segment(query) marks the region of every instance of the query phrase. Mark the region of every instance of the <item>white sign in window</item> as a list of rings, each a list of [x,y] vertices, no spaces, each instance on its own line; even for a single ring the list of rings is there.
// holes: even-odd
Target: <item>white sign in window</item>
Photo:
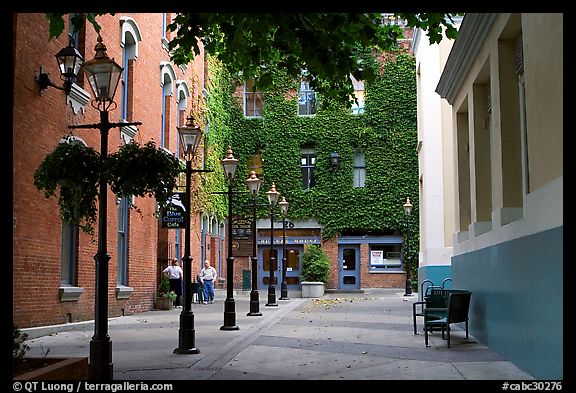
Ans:
[[[384,251],[382,250],[371,250],[371,265],[384,265]]]

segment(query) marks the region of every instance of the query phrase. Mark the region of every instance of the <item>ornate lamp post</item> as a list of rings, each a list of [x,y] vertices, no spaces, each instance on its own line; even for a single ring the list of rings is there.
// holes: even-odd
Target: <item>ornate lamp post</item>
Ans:
[[[192,162],[201,138],[202,132],[200,128],[194,124],[194,120],[192,116],[188,116],[186,125],[178,128],[181,143],[186,163],[186,196],[185,207],[186,211],[185,232],[185,244],[184,255],[182,259],[184,268],[183,295],[184,306],[180,314],[179,337],[179,342],[178,347],[172,353],[179,354],[196,354],[200,352],[195,346],[194,314],[191,310],[191,302],[192,298],[191,289],[191,266],[192,258],[190,254],[191,188],[191,174],[202,170],[192,170]]]
[[[94,326],[95,332],[90,343],[89,378],[95,380],[112,380],[113,373],[112,354],[112,345],[108,332],[108,264],[110,257],[107,252],[107,182],[105,173],[101,172],[99,180],[98,237],[98,250],[94,258],[96,262],[95,317]],[[100,112],[100,123],[95,124],[68,126],[72,128],[100,129],[101,138],[101,148],[100,159],[103,164],[107,158],[108,152],[108,135],[110,129],[130,125],[140,125],[142,122],[124,123],[109,123],[109,108],[116,109],[116,104],[113,100],[123,68],[107,56],[106,47],[102,42],[100,34],[95,47],[96,54],[93,59],[85,62],[82,67],[93,91],[95,98],[92,102],[92,106]]]
[[[252,210],[253,214],[252,229],[252,249],[251,266],[252,274],[251,281],[250,306],[250,310],[247,314],[247,316],[261,316],[262,314],[259,310],[259,294],[257,286],[258,284],[258,268],[257,264],[258,258],[257,254],[256,223],[256,199],[260,189],[261,181],[256,175],[255,171],[251,171],[247,183],[248,189],[252,196]]]
[[[406,235],[404,255],[405,261],[406,277],[405,292],[404,296],[412,296],[411,270],[411,265],[410,258],[408,254],[408,250],[409,246],[408,244],[410,232],[409,225],[409,219],[412,207],[412,205],[408,196],[403,206],[405,212],[406,224]]]
[[[227,297],[224,306],[224,324],[220,328],[220,330],[238,330],[239,328],[236,324],[235,302],[233,296],[233,265],[234,259],[232,255],[232,188],[235,172],[238,164],[238,160],[233,155],[231,147],[228,147],[226,158],[220,160],[228,183],[228,221],[227,246],[228,250],[227,267]]]
[[[281,202],[278,203],[282,215],[283,233],[283,237],[282,248],[283,252],[282,263],[282,271],[281,294],[279,300],[289,300],[288,295],[288,291],[286,279],[286,260],[287,262],[286,253],[286,224],[285,220],[287,213],[289,204],[283,195]]]
[[[267,304],[264,306],[278,306],[276,299],[274,280],[274,262],[275,260],[273,250],[274,252],[274,209],[277,203],[280,193],[276,190],[275,183],[273,182],[270,190],[266,194],[268,198],[271,211],[270,218],[271,216],[271,228],[270,247],[269,270],[268,300]]]

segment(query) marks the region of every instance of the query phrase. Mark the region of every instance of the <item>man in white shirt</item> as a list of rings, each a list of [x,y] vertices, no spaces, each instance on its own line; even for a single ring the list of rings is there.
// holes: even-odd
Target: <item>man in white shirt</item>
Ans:
[[[200,273],[200,278],[203,284],[204,304],[213,303],[214,297],[214,281],[216,280],[217,276],[216,270],[210,266],[210,261],[206,259],[204,263],[204,267]]]
[[[170,290],[175,292],[177,296],[173,304],[175,308],[176,307],[181,307],[180,301],[182,293],[182,288],[183,272],[182,268],[178,264],[178,259],[172,259],[172,264],[163,270],[163,273],[168,276],[170,284]]]

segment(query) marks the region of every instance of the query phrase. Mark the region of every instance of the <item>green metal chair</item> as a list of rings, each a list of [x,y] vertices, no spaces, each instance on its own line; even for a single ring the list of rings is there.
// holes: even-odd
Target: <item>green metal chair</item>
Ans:
[[[424,309],[426,305],[426,301],[430,298],[432,290],[435,289],[441,289],[441,287],[435,285],[431,280],[427,279],[421,283],[421,289],[419,293],[420,301],[414,302],[413,305],[413,324],[414,334],[417,335],[417,328],[416,317],[420,316],[424,316]],[[424,289],[424,284],[429,284],[427,283],[431,284]]]
[[[454,323],[465,323],[466,339],[469,339],[468,322],[468,318],[471,295],[471,291],[459,290],[451,290],[441,289],[432,291],[437,296],[433,299],[437,302],[435,304],[427,303],[424,310],[424,320],[425,342],[426,347],[428,347],[428,334],[434,330],[441,330],[443,339],[445,339],[445,329],[447,336],[447,345],[450,349],[450,325]]]
[[[192,291],[193,303],[195,302],[193,298],[196,298],[198,303],[202,303],[203,301],[203,289],[202,284],[195,282],[193,282],[191,287]]]

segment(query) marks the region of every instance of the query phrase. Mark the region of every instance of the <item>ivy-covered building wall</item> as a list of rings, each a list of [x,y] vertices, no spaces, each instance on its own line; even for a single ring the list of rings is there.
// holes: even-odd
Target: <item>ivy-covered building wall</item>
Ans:
[[[246,180],[251,170],[255,170],[262,182],[257,202],[257,241],[259,252],[259,289],[268,286],[270,233],[270,208],[265,194],[273,184],[289,204],[286,220],[286,256],[283,251],[283,232],[280,211],[276,207],[273,239],[276,251],[276,261],[286,257],[288,289],[299,290],[301,259],[305,244],[321,244],[330,257],[332,265],[328,288],[355,289],[374,287],[401,287],[405,286],[404,261],[408,256],[412,263],[412,281],[417,283],[418,239],[418,176],[415,62],[411,53],[401,50],[396,53],[373,57],[369,66],[377,68],[377,79],[372,83],[364,85],[365,104],[363,113],[353,114],[348,106],[326,100],[317,93],[317,113],[310,115],[299,115],[299,81],[288,80],[279,70],[275,76],[275,90],[260,93],[263,102],[261,116],[246,116],[245,105],[253,96],[243,83],[232,78],[223,66],[210,59],[210,78],[205,105],[207,122],[205,158],[206,168],[216,171],[203,177],[202,191],[205,210],[224,223],[227,212],[226,197],[212,192],[227,190],[219,163],[229,145],[239,162],[235,177],[233,214],[250,219],[252,199],[247,191]],[[250,269],[249,255],[235,255],[235,287],[239,288],[243,273]],[[405,215],[403,206],[408,196],[414,207],[410,218]],[[275,285],[280,286],[281,264],[275,263]],[[330,158],[335,151],[340,156],[338,168],[331,167]],[[309,176],[314,179],[310,185],[304,180]],[[233,250],[243,254],[241,247]]]

